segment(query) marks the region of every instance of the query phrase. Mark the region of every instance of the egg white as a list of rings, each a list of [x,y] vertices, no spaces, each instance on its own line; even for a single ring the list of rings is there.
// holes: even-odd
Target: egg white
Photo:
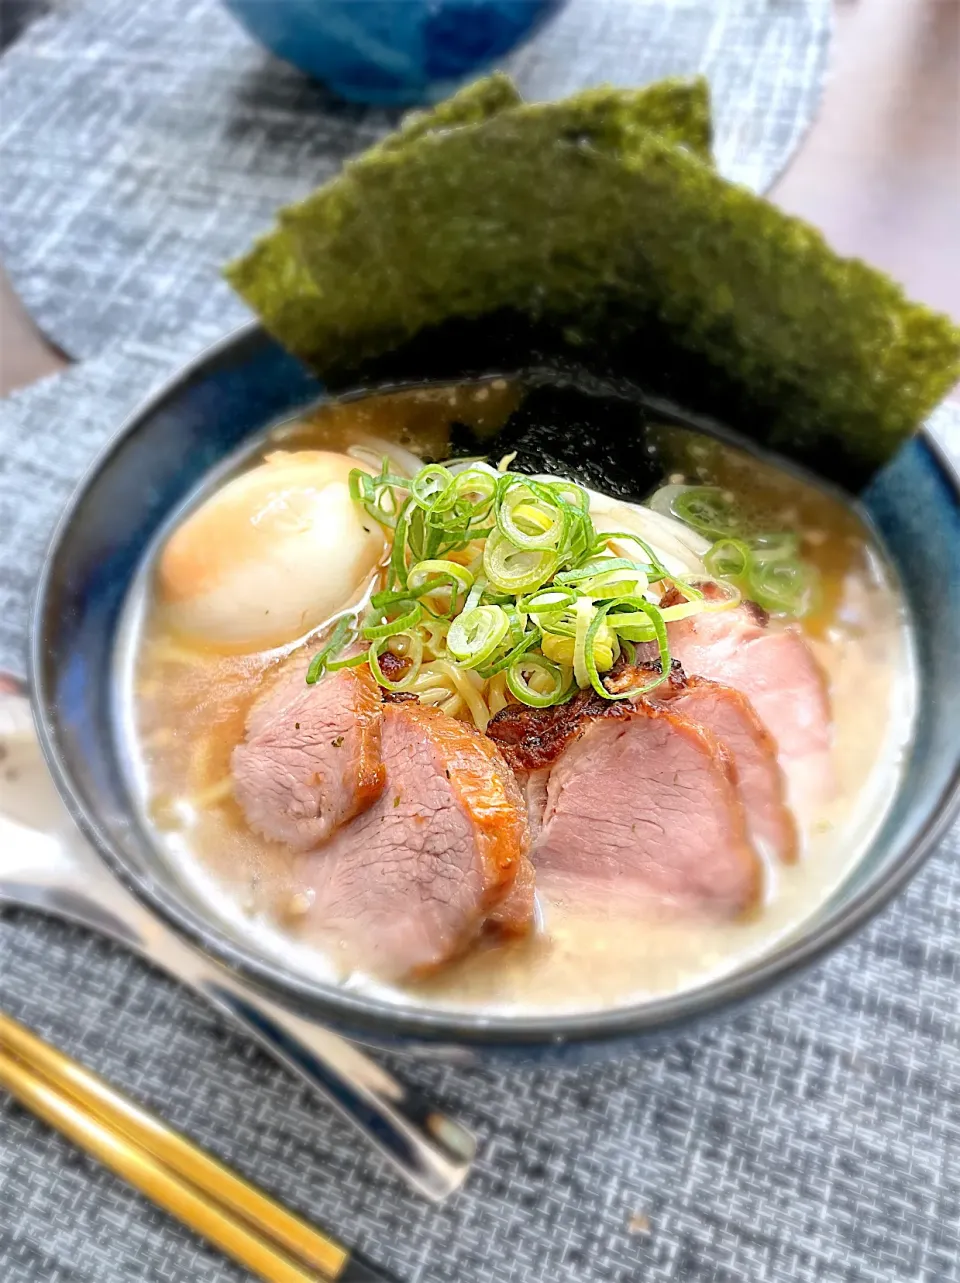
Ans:
[[[357,598],[385,552],[383,530],[351,500],[348,488],[349,470],[364,465],[344,454],[305,450],[271,454],[264,463],[229,482],[186,519],[166,543],[158,566],[158,596],[173,628],[185,638],[233,653],[271,648],[296,640]]]

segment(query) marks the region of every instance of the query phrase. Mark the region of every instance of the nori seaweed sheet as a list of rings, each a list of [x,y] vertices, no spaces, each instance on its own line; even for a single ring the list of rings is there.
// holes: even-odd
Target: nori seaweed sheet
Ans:
[[[320,338],[330,321],[332,297],[314,278],[300,250],[301,240],[314,240],[313,229],[322,227],[330,234],[352,216],[341,200],[345,182],[356,171],[362,174],[381,157],[396,157],[425,136],[482,124],[498,115],[517,110],[521,121],[537,119],[541,135],[619,152],[635,145],[653,128],[711,163],[712,132],[708,86],[705,78],[671,78],[639,90],[593,89],[556,104],[526,106],[508,76],[495,74],[471,84],[429,111],[408,114],[399,129],[346,165],[344,173],[325,184],[304,201],[281,212],[281,226],[257,240],[250,252],[225,267],[226,279],[283,345],[323,373],[330,373],[344,361],[328,361],[321,355]],[[372,352],[368,344],[357,350],[351,364]]]
[[[948,320],[909,302],[892,281],[858,261],[838,258],[815,230],[726,181],[689,153],[647,133],[627,155],[609,156],[586,144],[554,141],[552,119],[510,111],[483,124],[421,139],[401,152],[352,169],[341,194],[345,219],[335,234],[301,235],[301,254],[331,306],[328,328],[316,334],[315,361],[323,371],[382,352],[451,316],[476,317],[505,308],[561,327],[568,344],[618,352],[620,368],[654,391],[670,391],[682,404],[712,410],[685,381],[711,388],[727,383],[736,395],[718,395],[719,404],[750,406],[748,428],[768,446],[856,487],[886,461],[960,375],[960,333]]]
[[[225,276],[237,292],[260,317],[264,325],[291,351],[298,353],[311,347],[316,315],[324,316],[324,300],[300,257],[295,239],[286,228],[280,227],[258,239],[249,253],[225,267]],[[432,131],[479,123],[522,102],[519,93],[508,76],[497,73],[472,83],[428,111],[408,113],[398,128],[365,153],[367,157],[397,150]],[[329,194],[340,180],[338,175],[313,195]]]
[[[509,111],[520,129],[527,120],[549,120],[557,140],[588,143],[607,152],[626,154],[652,130],[670,142],[689,149],[707,163],[712,163],[712,125],[709,86],[705,77],[671,77],[636,90],[604,86],[584,90],[564,100],[533,104],[525,103],[508,77],[499,73],[476,82],[429,111],[409,114],[396,132],[349,162],[345,168],[366,167],[386,152],[396,152],[425,135],[485,122]],[[302,211],[313,217],[313,200],[328,190],[324,187],[300,204],[281,212],[281,219],[298,218]]]
[[[427,133],[480,123],[522,103],[522,97],[510,78],[502,73],[496,73],[470,83],[449,98],[426,110],[411,112],[405,115],[398,128],[365,153],[367,157],[383,151],[395,150]]]
[[[611,377],[702,412],[854,489],[868,481],[960,375],[960,333],[947,319],[909,301],[892,281],[861,262],[838,258],[815,230],[723,179],[695,153],[705,141],[695,131],[684,147],[666,135],[675,116],[665,110],[664,136],[642,126],[638,100],[662,104],[662,85],[640,94],[596,90],[565,103],[508,108],[476,124],[430,131],[352,162],[340,179],[281,215],[315,290],[304,324],[276,326],[276,309],[264,322],[332,384],[359,375],[411,344],[422,351],[433,335],[448,352],[451,325],[468,344],[471,327],[496,350],[492,318],[506,318],[505,333],[530,331],[553,359]],[[502,362],[515,370],[529,363],[532,351],[522,338]]]
[[[646,414],[641,404],[598,391],[588,391],[567,381],[530,386],[522,401],[498,434],[478,440],[469,430],[455,427],[451,438],[452,454],[472,454],[481,450],[495,461],[507,454],[516,454],[509,467],[514,471],[565,476],[581,484],[619,498],[640,501],[662,480],[662,461],[646,449]]]

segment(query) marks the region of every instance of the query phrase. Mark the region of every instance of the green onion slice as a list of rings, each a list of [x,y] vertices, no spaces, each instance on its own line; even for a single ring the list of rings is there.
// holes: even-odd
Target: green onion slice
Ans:
[[[670,658],[666,627],[661,611],[640,595],[603,603],[597,610],[588,628],[585,640],[584,655],[590,684],[598,695],[606,699],[629,699],[649,692],[666,681],[670,673]],[[661,674],[653,680],[616,695],[607,690],[600,677],[594,659],[594,640],[600,628],[606,621],[616,631],[617,625],[609,619],[614,606],[629,606],[632,612],[646,614],[658,647]]]
[[[549,579],[556,569],[558,558],[555,550],[549,549],[536,550],[517,548],[498,528],[486,540],[483,553],[483,568],[488,581],[497,589],[515,595],[538,588]]]
[[[468,594],[473,585],[474,577],[466,568],[450,560],[438,559],[428,559],[417,563],[410,568],[407,577],[408,588],[418,596],[442,593],[447,599],[447,608],[439,612],[449,616],[455,612],[459,593]]]
[[[571,589],[563,588],[557,588],[552,585],[548,588],[543,588],[518,600],[518,608],[530,615],[552,614],[573,606],[577,600],[578,594]]]
[[[633,570],[644,573],[654,567],[647,564],[642,564],[626,558],[622,558],[594,556],[587,563],[572,570],[559,572],[555,577],[555,582],[559,584],[579,584],[600,573],[606,573],[617,570]]]
[[[487,588],[487,581],[482,574],[478,575],[465,600],[463,609],[464,613],[480,605]]]
[[[404,587],[406,580],[406,558],[408,535],[411,517],[415,509],[414,501],[407,498],[397,517],[388,570],[388,588]]]
[[[566,505],[557,499],[547,488],[507,474],[508,482],[503,487],[496,517],[498,529],[517,548],[534,550],[555,549],[562,544],[567,527]]]
[[[649,587],[649,580],[645,570],[635,564],[605,567],[600,563],[593,563],[591,575],[581,580],[578,585],[581,591],[595,599],[612,598],[626,594],[640,595]]]
[[[597,614],[591,600],[586,597],[580,597],[574,608],[575,627],[574,634],[574,653],[573,658],[574,676],[578,686],[583,688],[591,684],[590,674],[586,656],[587,638]]]
[[[752,565],[747,582],[751,597],[762,607],[772,613],[791,615],[800,619],[812,609],[818,594],[819,580],[815,568],[805,562],[790,560],[776,560]]]
[[[756,535],[750,541],[750,549],[753,560],[757,563],[790,559],[799,560],[800,540],[796,534],[789,532],[775,532]]]
[[[387,612],[393,607],[401,603],[405,604],[422,596],[430,590],[430,585],[428,584],[416,589],[384,590],[372,595],[370,599],[370,606],[374,611]]]
[[[734,538],[724,538],[715,542],[704,557],[704,563],[708,571],[719,578],[737,579],[746,574],[752,559],[751,549],[744,541]]]
[[[447,634],[447,649],[451,658],[465,668],[476,668],[486,663],[500,647],[510,630],[510,622],[503,608],[496,606],[478,606],[467,612],[461,613],[451,624]]]
[[[693,486],[674,496],[670,506],[672,514],[690,527],[711,538],[718,539],[736,535],[742,524],[736,509],[725,491],[715,486]]]
[[[479,464],[456,475],[450,488],[454,503],[468,517],[470,522],[481,520],[488,515],[498,492],[499,476],[497,472]]]
[[[326,669],[330,661],[338,656],[345,647],[357,639],[356,617],[352,615],[340,617],[326,644],[310,663],[306,675],[306,684],[314,685]]]
[[[568,504],[580,510],[583,516],[589,520],[589,512],[590,502],[588,493],[584,488],[573,482],[560,479],[549,482],[559,498]]]
[[[368,656],[364,651],[354,656],[344,660],[328,661],[325,666],[325,672],[333,672],[348,668],[360,667],[368,662]]]
[[[419,601],[411,601],[409,610],[392,620],[375,623],[371,621],[381,616],[383,612],[373,612],[361,629],[361,636],[367,640],[389,638],[413,628],[419,623],[423,615],[423,609]]]
[[[348,489],[352,499],[361,504],[370,517],[389,529],[395,528],[401,507],[397,492],[408,487],[410,483],[405,479],[391,475],[388,470],[388,460],[385,459],[381,473],[373,476],[361,469],[352,469],[348,478]]]
[[[713,613],[735,608],[743,600],[739,585],[728,580],[709,577],[694,577],[685,583],[685,588],[694,590],[697,596],[687,599],[697,601],[699,609],[705,613]],[[668,607],[663,610],[664,618],[677,617],[667,615]],[[709,595],[703,590],[707,588],[711,590]]]
[[[509,651],[476,670],[479,676],[485,680],[508,668],[516,660],[541,642],[543,633],[537,628],[533,628],[520,639]]]
[[[506,671],[506,684],[511,693],[519,702],[531,707],[545,708],[562,702],[568,696],[568,684],[560,667],[544,657],[535,655],[526,655],[511,664]],[[535,689],[531,684],[532,678],[539,678],[548,685],[546,691]]]
[[[602,554],[606,548],[608,542],[615,540],[619,542],[632,541],[641,549],[647,559],[648,564],[645,568],[648,572],[648,577],[651,582],[667,581],[673,583],[679,583],[678,579],[665,567],[649,544],[634,532],[604,532],[596,537],[595,548],[595,554]]]
[[[409,483],[410,494],[418,506],[428,511],[442,499],[454,478],[448,469],[438,464],[429,464],[422,468]]]
[[[501,606],[508,618],[510,643],[515,645],[524,637],[526,625],[526,618],[515,605],[511,603]]]
[[[391,638],[382,637],[373,641],[365,657],[368,661],[375,679],[380,686],[392,691],[403,691],[410,688],[419,674],[422,662],[423,642],[415,632],[409,631]],[[395,681],[386,677],[380,665],[380,656],[388,648],[393,649],[390,644],[401,637],[407,643],[402,657],[409,662],[409,667],[400,679]]]

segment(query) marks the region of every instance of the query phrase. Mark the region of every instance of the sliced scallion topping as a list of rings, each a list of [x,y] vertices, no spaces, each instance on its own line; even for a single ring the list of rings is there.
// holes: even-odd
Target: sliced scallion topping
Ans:
[[[751,560],[751,548],[742,540],[730,537],[721,539],[714,543],[704,558],[704,563],[710,572],[718,577],[735,579],[740,577],[746,573]]]
[[[476,669],[479,675],[485,679],[489,679],[508,668],[516,660],[540,643],[543,633],[537,628],[533,628],[522,636],[518,642],[508,651]]]
[[[531,707],[546,708],[561,702],[569,695],[569,684],[560,667],[541,656],[527,655],[513,662],[506,670],[506,684],[511,693],[519,702]]]
[[[819,577],[815,567],[801,557],[798,538],[788,531],[754,535],[750,540],[725,538],[716,542],[705,556],[705,564],[720,586],[727,590],[726,600],[709,599],[704,608],[712,611],[738,605],[742,591],[770,613],[801,618],[811,610],[818,596]]]
[[[453,621],[447,634],[446,645],[451,658],[463,667],[470,669],[483,665],[495,654],[510,632],[510,621],[503,607],[493,605],[477,607],[460,615]]]
[[[528,614],[533,615],[551,614],[575,604],[578,594],[570,588],[557,587],[556,582],[548,588],[543,588],[527,596],[518,599],[518,607]]]
[[[412,628],[419,623],[423,615],[423,609],[419,602],[415,601],[396,603],[399,604],[409,604],[409,609],[391,620],[382,620],[382,612],[376,612],[366,621],[361,629],[361,636],[366,640],[372,640],[391,637]],[[374,622],[380,616],[381,622]]]
[[[490,715],[511,699],[538,708],[566,701],[575,689],[591,689],[604,699],[625,698],[652,689],[670,670],[666,623],[740,600],[730,578],[712,570],[720,590],[705,591],[695,578],[681,579],[669,571],[652,545],[633,533],[598,533],[590,516],[590,495],[573,482],[510,472],[508,458],[498,470],[479,460],[425,466],[410,479],[393,476],[387,463],[375,474],[356,469],[349,479],[353,500],[385,527],[392,540],[388,563],[359,631],[354,618],[341,620],[310,669],[311,682],[331,667],[368,663],[378,683],[390,690],[415,692],[421,700],[485,726]],[[753,561],[732,561],[733,536],[724,535],[725,549],[714,549],[720,571],[760,566],[768,595],[790,596],[790,584],[783,568],[792,563],[787,544],[775,540],[749,550]],[[633,662],[639,642],[657,644],[662,676],[615,697],[602,680],[622,655]],[[382,661],[387,650],[406,661],[401,678],[389,678]],[[369,645],[365,653],[340,660],[337,656],[360,635]],[[656,600],[672,584],[680,598],[661,608]],[[707,509],[702,493],[695,511],[702,518]],[[627,553],[614,556],[613,544]]]
[[[420,470],[409,484],[410,493],[415,503],[423,509],[429,512],[442,500],[453,479],[451,474],[443,465],[429,464]]]
[[[357,639],[356,619],[353,615],[342,617],[337,623],[326,644],[310,663],[306,675],[307,684],[315,684],[326,670],[332,660],[336,660],[343,649]]]
[[[701,533],[716,539],[735,535],[742,527],[742,520],[727,492],[715,486],[694,486],[683,490],[673,498],[670,506],[671,514]]]
[[[603,603],[598,609],[587,633],[587,644],[585,648],[586,661],[590,683],[597,694],[606,699],[623,698],[633,698],[647,693],[666,681],[670,673],[670,656],[665,622],[660,610],[640,596],[636,596]],[[616,629],[616,624],[610,624],[610,615],[615,607],[629,607],[629,613],[646,614],[658,648],[660,674],[650,681],[615,695],[607,690],[601,679],[594,658],[596,648],[591,645],[592,637],[606,624]]]
[[[507,481],[501,484],[501,494],[497,512],[497,526],[508,541],[518,548],[535,550],[556,549],[562,544],[569,524],[566,514],[567,504],[544,487],[529,483],[521,477],[505,474]]]
[[[687,581],[687,588],[697,588],[699,593],[699,608],[705,613],[714,613],[736,608],[742,600],[742,593],[736,581],[713,577],[701,579],[697,578]],[[664,618],[668,617],[664,611]]]
[[[700,533],[716,540],[704,556],[704,565],[717,583],[735,586],[736,598],[717,598],[715,594],[703,605],[705,610],[725,609],[739,603],[741,591],[771,613],[801,618],[811,610],[818,597],[819,576],[815,567],[802,557],[799,536],[789,531],[750,532],[748,520],[737,510],[728,493],[715,486],[668,486],[657,492],[651,501],[655,511],[663,513],[665,503],[669,508],[669,513]]]
[[[752,564],[748,576],[748,583],[751,596],[760,606],[773,613],[780,613],[800,618],[812,609],[818,591],[819,581],[814,568],[807,563],[795,560],[779,559]]]
[[[756,535],[751,538],[750,545],[753,560],[758,563],[786,560],[800,560],[800,541],[797,535],[791,532],[774,532]]]
[[[372,642],[367,653],[367,658],[374,677],[378,684],[388,690],[399,692],[408,690],[416,681],[422,664],[423,642],[413,630],[402,634],[397,634],[396,639],[402,638],[406,643],[403,656],[407,666],[402,676],[398,679],[391,679],[384,673],[380,663],[380,656],[388,649],[393,650],[394,638],[381,637]]]
[[[474,576],[465,567],[446,559],[429,559],[417,563],[411,567],[407,575],[407,586],[409,591],[420,596],[428,595],[432,598],[439,596],[442,600],[438,613],[451,616],[456,612],[458,596],[462,593],[465,597],[473,586]]]
[[[346,659],[340,660],[328,660],[325,667],[325,672],[333,672],[348,668],[359,667],[368,662],[368,658],[365,653],[361,653]]]
[[[557,567],[559,557],[554,549],[544,549],[538,550],[521,547],[511,541],[499,528],[486,539],[483,555],[483,568],[489,583],[507,593],[522,594],[540,586],[552,577]]]

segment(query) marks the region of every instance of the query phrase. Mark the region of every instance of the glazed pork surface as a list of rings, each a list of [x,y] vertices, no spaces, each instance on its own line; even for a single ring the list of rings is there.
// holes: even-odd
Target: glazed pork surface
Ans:
[[[505,709],[487,727],[524,782],[535,828],[531,858],[538,873],[548,871],[581,877],[592,892],[604,884],[612,893],[662,905],[695,906],[726,914],[736,914],[756,904],[763,886],[763,864],[748,835],[746,815],[732,759],[714,734],[671,710],[648,701],[606,701],[594,694],[577,696],[571,704],[548,710]]]
[[[251,827],[302,852],[297,875],[308,896],[307,921],[325,936],[345,967],[362,967],[389,979],[426,973],[465,950],[489,922],[503,932],[521,934],[530,928],[534,907],[534,881],[528,858],[529,838],[525,807],[517,782],[493,741],[462,722],[412,700],[392,700],[379,690],[366,669],[343,669],[307,687],[302,664],[294,662],[251,712],[246,741],[233,753],[234,791]]]

